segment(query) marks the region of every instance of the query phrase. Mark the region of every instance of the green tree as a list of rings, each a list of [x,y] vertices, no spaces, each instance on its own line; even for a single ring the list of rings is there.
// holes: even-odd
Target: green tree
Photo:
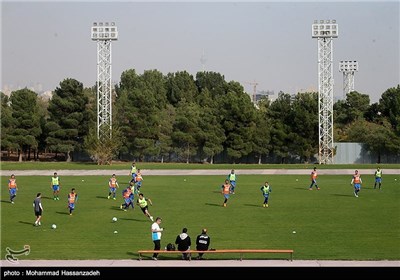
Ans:
[[[291,121],[292,99],[290,95],[279,91],[278,97],[271,105],[268,111],[268,117],[271,121],[271,128],[270,132],[271,138],[271,151],[274,156],[279,158],[281,163],[285,163],[290,154],[289,148],[291,143],[291,139],[289,135],[291,132]]]
[[[7,150],[8,157],[9,155],[10,157],[10,152],[14,150],[16,151],[19,147],[17,143],[13,142],[13,137],[11,133],[12,131],[15,127],[15,120],[12,116],[12,109],[10,105],[10,101],[9,97],[2,92],[1,93],[1,145],[1,149],[3,150]]]
[[[289,142],[288,144],[292,155],[300,158],[302,162],[309,162],[314,155],[318,154],[319,145],[318,140],[319,135],[318,132],[319,127],[318,114],[318,98],[317,93],[299,93],[293,98],[289,117],[286,121],[290,127]]]
[[[49,135],[46,140],[48,147],[51,151],[65,153],[66,161],[68,162],[72,160],[71,152],[75,150],[79,150],[84,141],[84,137],[88,134],[89,120],[85,118],[85,112],[88,102],[88,98],[84,93],[82,83],[74,79],[69,78],[60,82],[60,86],[56,88],[52,97],[49,103],[48,112],[49,110],[49,119],[46,125],[46,129]]]
[[[396,134],[396,135],[400,137],[400,85],[397,85],[397,87],[394,87],[387,90],[383,93],[379,101],[379,105],[382,110],[381,114],[382,114],[383,117],[387,117],[388,120]]]
[[[121,132],[118,128],[114,126],[111,133],[112,137],[110,138],[106,138],[100,141],[97,135],[97,130],[92,128],[89,132],[84,138],[84,148],[89,154],[92,159],[99,165],[111,165],[113,158],[117,155],[121,145],[123,141],[123,136]]]
[[[376,160],[377,164],[381,162],[381,156],[388,153],[395,155],[400,155],[400,138],[394,132],[389,122],[383,119],[381,123],[376,123],[368,122],[364,120],[360,120],[355,122],[350,126],[349,133],[349,137],[352,141],[364,143],[366,149],[373,154],[377,156]]]
[[[262,164],[262,157],[268,155],[271,148],[270,143],[271,139],[270,132],[271,121],[268,118],[268,112],[271,102],[269,99],[263,99],[258,102],[258,110],[256,110],[256,117],[255,119],[256,127],[252,141],[253,145],[253,151],[257,154],[258,158],[258,164]]]
[[[19,161],[21,161],[24,153],[28,153],[28,161],[30,158],[30,153],[31,149],[36,150],[38,147],[38,138],[42,132],[40,127],[41,113],[40,107],[38,105],[38,98],[36,93],[26,88],[12,92],[10,98],[12,113],[12,117],[14,120],[14,126],[11,131],[8,139],[17,145],[19,152]]]
[[[180,71],[182,72],[169,73],[166,78],[166,90],[167,98],[170,104],[176,106],[178,102],[184,98],[189,102],[193,102],[195,97],[197,94],[197,88],[194,79],[192,75],[185,71]]]
[[[227,94],[218,96],[218,103],[220,107],[220,111],[223,115],[222,124],[226,137],[225,145],[226,143],[227,154],[234,162],[244,156],[246,156],[253,151],[252,142],[256,125],[255,120],[255,108],[248,95],[244,91],[242,86],[236,82],[229,82],[227,86]]]
[[[199,126],[200,120],[200,113],[201,109],[199,105],[193,102],[191,104],[184,99],[178,103],[176,110],[176,119],[173,127],[172,138],[175,153],[181,160],[183,159],[186,163],[190,163],[192,156],[196,155],[199,147],[199,141],[201,130]]]

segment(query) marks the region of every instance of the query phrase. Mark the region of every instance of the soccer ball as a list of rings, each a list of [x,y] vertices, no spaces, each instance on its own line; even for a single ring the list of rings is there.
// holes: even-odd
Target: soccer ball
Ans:
[[[117,220],[116,216],[115,218],[114,216],[112,219],[113,222],[116,222]]]
[[[56,224],[52,224],[51,228],[52,226],[52,229],[56,229],[57,228]]]

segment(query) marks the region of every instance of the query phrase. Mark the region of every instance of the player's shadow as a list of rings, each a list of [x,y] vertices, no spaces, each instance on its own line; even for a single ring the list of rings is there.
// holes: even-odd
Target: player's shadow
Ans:
[[[7,203],[11,204],[12,203],[8,200],[1,200],[2,203]]]
[[[307,188],[297,187],[296,187],[293,189],[305,190],[309,191],[310,190],[306,187]]]
[[[139,222],[148,223],[148,220],[139,219],[131,218],[119,218],[119,220],[127,220]]]
[[[212,206],[222,207],[221,206],[221,204],[209,203],[205,203],[205,205]]]
[[[126,212],[127,211],[122,211],[124,210],[117,206],[110,206],[110,209],[116,211],[122,212]]]
[[[42,196],[42,199],[53,200],[53,198],[46,196]]]
[[[103,196],[96,196],[96,198],[101,199],[109,199],[107,197]]]
[[[26,224],[31,226],[34,224],[32,222],[20,221],[19,222],[19,223],[24,224]]]
[[[354,194],[330,194],[333,196],[348,197],[354,197]]]
[[[66,212],[56,211],[57,214],[64,215],[69,215],[69,212]]]
[[[221,191],[213,191],[213,193],[221,193]]]
[[[244,204],[244,206],[251,207],[258,207],[256,208],[262,207],[260,205],[256,204]]]

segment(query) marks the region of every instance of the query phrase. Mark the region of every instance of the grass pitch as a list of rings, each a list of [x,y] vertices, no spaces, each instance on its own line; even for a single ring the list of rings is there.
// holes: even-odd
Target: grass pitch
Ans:
[[[153,217],[163,217],[162,247],[174,242],[183,227],[187,227],[194,249],[196,236],[206,227],[211,238],[211,247],[218,249],[294,249],[294,260],[400,260],[400,178],[396,175],[384,175],[382,191],[373,188],[373,175],[362,175],[363,186],[357,199],[354,195],[350,175],[320,175],[317,181],[320,190],[309,191],[309,175],[239,175],[236,195],[231,195],[226,208],[222,207],[223,197],[219,191],[225,176],[145,176],[141,191],[154,202],[148,209]],[[129,176],[117,177],[121,188],[117,192],[117,200],[107,199],[109,176],[63,176],[59,173],[62,185],[59,201],[53,201],[49,176],[16,176],[19,190],[14,204],[9,203],[6,177],[1,177],[1,259],[5,258],[7,247],[18,252],[28,244],[31,248],[29,255],[18,256],[22,259],[60,259],[64,260],[105,259],[137,259],[137,250],[153,249],[150,230],[151,222],[141,211],[138,206],[125,212],[118,208],[123,201],[121,193],[129,181]],[[43,215],[41,227],[33,227],[35,219],[32,204],[37,192],[42,192]],[[67,194],[74,186],[79,198],[72,216],[67,211]],[[260,188],[266,179],[272,187],[268,208],[262,208],[263,198]],[[244,258],[261,259],[288,258],[284,255],[261,254],[244,256]],[[238,258],[238,255],[207,255],[208,259]],[[160,255],[160,259],[176,259],[181,257]],[[117,223],[111,220],[117,216]],[[56,223],[56,230],[50,227]]]

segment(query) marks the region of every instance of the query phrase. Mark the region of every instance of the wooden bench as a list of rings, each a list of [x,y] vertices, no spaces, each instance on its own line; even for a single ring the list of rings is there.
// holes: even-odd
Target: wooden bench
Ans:
[[[293,261],[293,256],[294,250],[288,249],[227,249],[225,250],[215,250],[201,251],[195,250],[179,251],[177,250],[173,251],[161,250],[157,251],[153,250],[139,250],[138,253],[139,260],[141,260],[143,254],[155,254],[153,253],[162,254],[178,254],[187,253],[189,258],[190,261],[191,259],[191,255],[194,254],[202,253],[207,254],[214,254],[235,253],[239,253],[240,259],[241,262],[243,258],[243,254],[248,253],[252,254],[253,253],[274,253],[289,254],[289,256],[288,260]]]

